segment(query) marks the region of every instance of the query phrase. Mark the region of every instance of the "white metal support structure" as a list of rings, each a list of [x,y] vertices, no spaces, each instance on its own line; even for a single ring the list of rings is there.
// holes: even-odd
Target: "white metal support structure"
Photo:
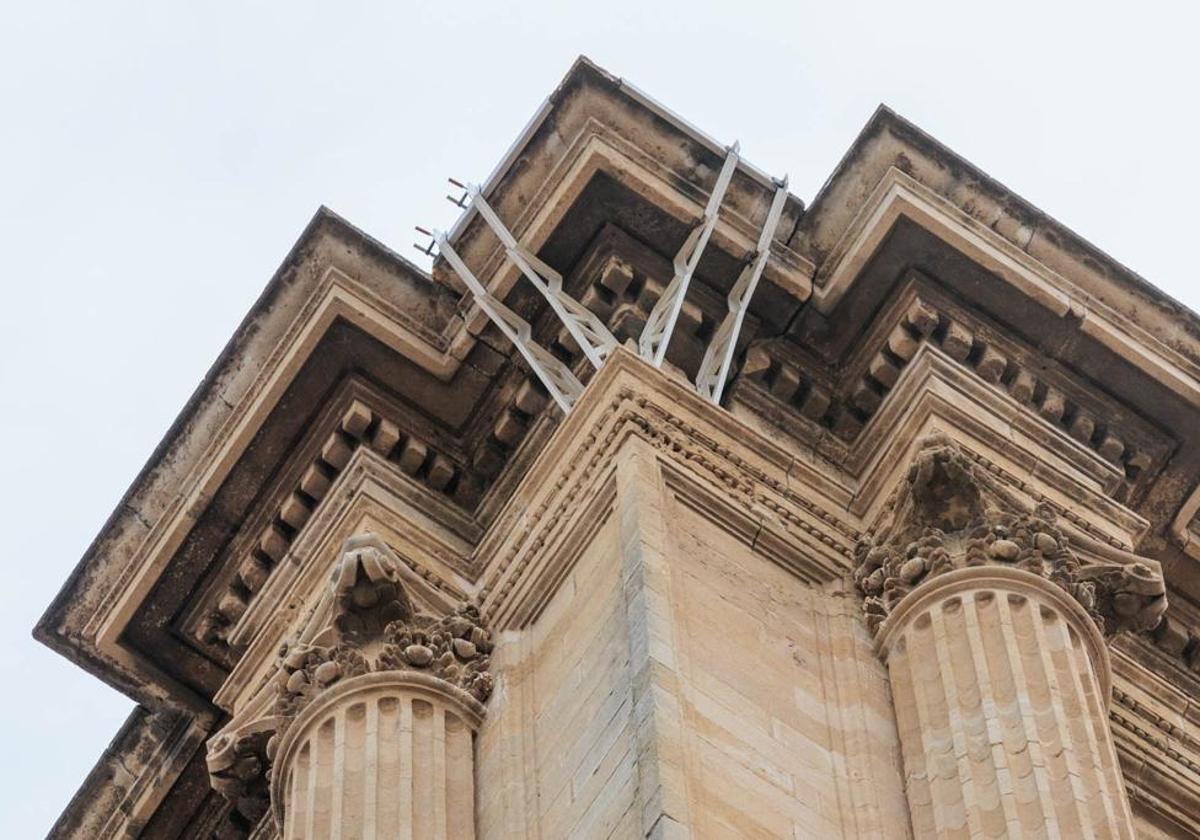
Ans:
[[[727,155],[700,222],[692,231],[674,258],[674,276],[653,307],[639,339],[639,354],[657,367],[661,366],[693,274],[717,221],[720,205],[739,160],[739,145],[735,142],[728,150]]]
[[[514,345],[563,411],[568,412],[584,387],[568,366],[534,341],[530,324],[507,307],[490,293],[469,269],[448,241],[446,235],[435,231],[434,238],[440,252],[448,261],[471,292],[476,303]]]
[[[466,188],[471,203],[502,243],[507,257],[541,293],[593,366],[598,369],[618,343],[615,338],[599,318],[565,291],[561,275],[522,246],[517,241],[485,199],[477,186],[471,185]]]
[[[544,297],[590,363],[598,369],[617,346],[617,340],[598,317],[564,291],[562,276],[518,242],[477,188],[450,181],[466,192],[461,197],[447,196],[457,207],[475,209],[500,241],[507,257]],[[673,259],[673,278],[656,302],[639,339],[639,355],[660,368],[689,286],[716,223],[723,198],[740,160],[738,143],[728,147],[726,157],[701,218]],[[501,302],[478,280],[449,242],[447,234],[417,229],[432,237],[439,250],[470,291],[478,306],[513,344],[564,412],[568,412],[584,388],[569,366],[533,340],[531,325]],[[776,191],[752,258],[743,269],[728,296],[728,312],[707,349],[695,382],[699,393],[719,404],[746,311],[770,254],[770,246],[787,198],[787,180],[775,181]],[[431,256],[432,244],[417,249]]]
[[[786,176],[782,181],[777,181],[774,197],[760,234],[752,260],[744,267],[727,297],[728,311],[707,348],[696,377],[696,390],[714,403],[719,404],[736,347],[738,337],[751,299],[770,255],[770,246],[777,228],[788,193]]]

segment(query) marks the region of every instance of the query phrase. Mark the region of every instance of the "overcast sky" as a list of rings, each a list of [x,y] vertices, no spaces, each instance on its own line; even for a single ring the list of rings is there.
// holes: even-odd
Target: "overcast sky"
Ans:
[[[9,1],[0,6],[0,221],[4,299],[0,307],[0,431],[7,476],[0,484],[6,577],[0,589],[0,709],[7,760],[0,763],[0,837],[43,836],[128,713],[132,703],[31,640],[32,627],[317,207],[323,203],[410,258],[413,224],[448,226],[456,211],[441,199],[446,175],[481,181],[580,52],[626,78],[724,143],[740,139],[744,156],[772,175],[790,174],[793,192],[810,201],[877,104],[883,101],[1026,198],[1193,308],[1200,307],[1196,260],[1198,26],[1189,4],[1020,3],[651,2],[484,2],[74,3]]]

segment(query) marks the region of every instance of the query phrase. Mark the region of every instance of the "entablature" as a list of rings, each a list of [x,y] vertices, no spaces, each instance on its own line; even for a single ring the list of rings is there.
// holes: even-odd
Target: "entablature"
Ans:
[[[337,543],[361,529],[379,534],[430,606],[479,598],[500,630],[529,622],[614,493],[605,463],[623,446],[649,447],[683,503],[715,511],[728,528],[807,582],[828,581],[850,570],[854,544],[887,506],[916,441],[934,432],[950,434],[999,482],[1052,508],[1067,530],[1108,560],[1134,550],[1161,561],[1173,604],[1164,622],[1130,648],[1154,681],[1194,695],[1200,657],[1196,477],[1200,470],[1200,362],[1196,318],[886,110],[873,119],[811,209],[789,196],[760,286],[746,315],[723,405],[715,408],[690,387],[771,204],[775,185],[750,166],[739,167],[681,313],[661,374],[620,349],[595,373],[554,314],[523,282],[482,220],[468,215],[451,237],[495,296],[531,323],[534,337],[587,386],[565,417],[502,335],[482,317],[440,261],[428,275],[322,210],[42,620],[38,637],[153,709],[210,725],[219,709],[233,710],[272,654],[282,610],[313,585]],[[721,167],[723,148],[585,60],[578,63],[483,190],[524,247],[563,274],[565,288],[622,343],[636,341],[672,276],[671,257],[701,213]]]

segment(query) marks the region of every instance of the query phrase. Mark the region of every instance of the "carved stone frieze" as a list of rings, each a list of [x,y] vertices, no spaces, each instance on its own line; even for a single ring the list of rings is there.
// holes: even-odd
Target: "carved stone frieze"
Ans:
[[[903,481],[889,523],[857,544],[854,580],[862,596],[868,625],[874,633],[904,596],[926,580],[952,570],[990,564],[1019,568],[1051,581],[1073,596],[1107,635],[1127,630],[1138,632],[1155,629],[1166,610],[1165,586],[1161,573],[1147,563],[1107,564],[1084,562],[1071,547],[1069,538],[1058,525],[1055,512],[1043,503],[1030,510],[975,465],[948,436],[937,434],[926,439]]]

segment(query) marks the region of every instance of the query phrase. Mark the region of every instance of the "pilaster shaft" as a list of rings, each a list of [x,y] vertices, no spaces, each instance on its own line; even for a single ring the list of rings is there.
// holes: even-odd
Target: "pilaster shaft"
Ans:
[[[915,837],[1133,837],[1132,824],[1107,720],[1110,675],[1107,651],[1095,623],[1073,598],[1051,581],[1019,569],[979,565],[932,578],[902,598],[880,630],[879,642],[890,673]]]
[[[333,840],[338,837],[368,840],[470,840],[474,838],[473,737],[484,712],[478,701],[443,680],[411,671],[369,673],[338,684],[311,704],[288,729],[277,754],[271,794],[284,840]]]

